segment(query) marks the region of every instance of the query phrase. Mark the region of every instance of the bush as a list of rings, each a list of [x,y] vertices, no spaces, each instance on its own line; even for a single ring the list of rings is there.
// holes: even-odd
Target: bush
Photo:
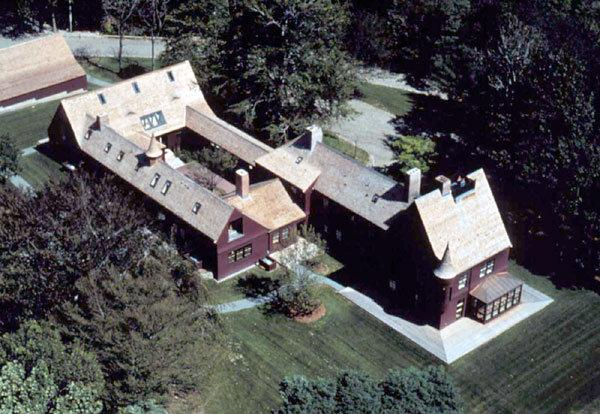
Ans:
[[[269,311],[283,314],[289,317],[297,317],[311,315],[321,304],[317,282],[310,273],[302,268],[296,267],[296,270],[287,269],[280,281],[281,285],[275,290],[273,298],[267,305]]]

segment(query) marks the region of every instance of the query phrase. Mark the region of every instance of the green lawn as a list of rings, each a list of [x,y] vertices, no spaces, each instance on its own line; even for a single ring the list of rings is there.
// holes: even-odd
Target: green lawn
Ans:
[[[64,177],[66,173],[62,170],[62,166],[52,159],[41,153],[35,153],[27,156],[21,157],[20,162],[22,169],[21,176],[35,188],[38,189],[51,180],[59,180]]]
[[[118,62],[116,58],[108,57],[93,57],[85,59],[78,59],[79,63],[88,74],[102,80],[111,82],[115,82],[123,80],[118,74]],[[143,67],[146,71],[150,71],[152,66],[150,58],[123,58],[123,67],[133,64],[138,64]],[[154,64],[158,67],[160,66],[160,62],[156,59]]]
[[[271,279],[275,279],[279,277],[280,273],[278,269],[271,272],[268,272],[258,267],[254,267],[254,268],[242,274],[227,280],[217,283],[214,279],[205,281],[205,286],[208,292],[211,303],[216,304],[220,304],[234,301],[245,298],[246,295],[243,289],[238,287],[238,283],[239,283],[252,274],[263,280]]]
[[[408,113],[412,108],[412,103],[407,93],[400,89],[377,85],[365,82],[360,82],[358,89],[362,96],[360,99],[365,102],[396,115],[402,116]]]
[[[597,321],[600,310],[600,299],[596,293],[579,290],[558,290],[548,281],[513,264],[510,269],[529,284],[553,297],[556,301],[545,309],[453,364],[448,368],[466,402],[468,413],[561,413],[586,404],[600,395],[600,325]],[[327,314],[323,319],[313,324],[303,325],[278,316],[265,316],[258,308],[225,316],[237,346],[236,355],[219,373],[207,407],[207,413],[266,412],[278,403],[278,384],[283,377],[293,374],[331,376],[339,369],[352,368],[364,370],[379,378],[387,369],[437,364],[435,359],[336,293],[326,290],[324,296]]]
[[[61,100],[55,100],[48,102],[41,103],[26,108],[0,115],[0,133],[8,132],[18,149],[22,149],[36,145],[38,140],[48,137],[47,129]]]
[[[368,152],[345,140],[339,137],[335,134],[331,132],[325,131],[323,139],[324,143],[329,146],[355,159],[360,162],[364,165],[368,164],[369,160],[369,156]]]

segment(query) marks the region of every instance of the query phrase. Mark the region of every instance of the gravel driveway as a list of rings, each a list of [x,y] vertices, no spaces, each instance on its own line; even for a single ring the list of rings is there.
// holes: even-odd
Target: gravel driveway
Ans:
[[[394,154],[386,144],[386,138],[391,135],[395,135],[395,130],[391,123],[395,115],[359,100],[350,100],[349,105],[356,113],[344,119],[339,119],[328,125],[327,129],[331,131],[368,152],[372,157],[373,166],[382,166],[390,164],[394,158]]]

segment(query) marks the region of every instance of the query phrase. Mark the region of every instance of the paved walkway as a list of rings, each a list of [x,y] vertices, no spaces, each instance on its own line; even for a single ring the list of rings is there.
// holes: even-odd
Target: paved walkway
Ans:
[[[391,113],[373,106],[365,102],[353,99],[348,104],[355,113],[346,118],[335,120],[325,128],[335,133],[368,152],[372,156],[373,166],[384,166],[390,164],[395,158],[393,151],[387,145],[387,136],[397,135],[391,121],[395,119],[395,115]]]
[[[416,94],[437,96],[447,101],[447,95],[435,89],[429,89],[425,90],[416,88],[408,84],[405,74],[395,73],[378,68],[370,67],[366,67],[359,69],[359,77],[369,83],[404,90],[408,92]]]
[[[499,335],[553,302],[551,298],[527,285],[523,285],[522,300],[521,304],[494,320],[484,325],[469,318],[465,317],[443,329],[439,330],[427,325],[419,325],[386,313],[381,306],[365,295],[350,288],[343,289],[340,293],[354,303],[396,331],[409,339],[444,362],[449,364],[453,362]]]
[[[103,87],[112,85],[112,82],[106,81],[95,77],[91,75],[87,74],[86,76],[88,83],[90,83]]]
[[[34,189],[24,178],[19,175],[14,175],[9,178],[9,181],[16,187],[24,191],[34,191]]]

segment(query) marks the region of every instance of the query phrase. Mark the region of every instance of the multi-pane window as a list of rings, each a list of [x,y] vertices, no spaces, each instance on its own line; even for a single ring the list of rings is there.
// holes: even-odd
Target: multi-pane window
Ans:
[[[107,143],[105,147],[104,148],[104,152],[107,153],[109,152],[112,146],[112,144],[111,143]]]
[[[161,188],[161,193],[165,196],[172,184],[172,182],[168,180],[167,180],[163,186],[162,190]]]
[[[119,152],[116,158],[118,160],[116,161],[121,161],[123,158],[125,154],[123,151],[119,151]]]
[[[397,290],[396,289],[396,281],[391,279],[389,281],[389,288],[393,291]]]
[[[336,239],[339,241],[343,240],[342,239],[342,232],[340,230],[336,230]]]
[[[479,277],[483,277],[492,273],[494,269],[494,259],[491,259],[485,262],[485,263],[480,269]]]
[[[277,231],[272,234],[272,244],[276,244],[280,242],[280,235],[279,231]]]
[[[196,202],[192,208],[192,212],[195,214],[197,214],[199,211],[201,207],[201,204],[198,202]]]
[[[152,179],[150,185],[150,186],[154,188],[157,184],[160,178],[160,174],[156,173]]]
[[[288,240],[290,235],[290,231],[289,228],[283,228],[281,232],[281,238],[283,241]]]
[[[458,289],[461,290],[467,286],[468,276],[470,274],[466,273],[463,273],[463,274],[459,276],[458,285]]]
[[[247,245],[242,247],[238,249],[230,251],[228,255],[228,259],[229,263],[233,263],[239,261],[252,255],[252,246],[253,245],[249,244]]]
[[[457,303],[455,316],[457,320],[463,316],[465,302],[464,298]]]

